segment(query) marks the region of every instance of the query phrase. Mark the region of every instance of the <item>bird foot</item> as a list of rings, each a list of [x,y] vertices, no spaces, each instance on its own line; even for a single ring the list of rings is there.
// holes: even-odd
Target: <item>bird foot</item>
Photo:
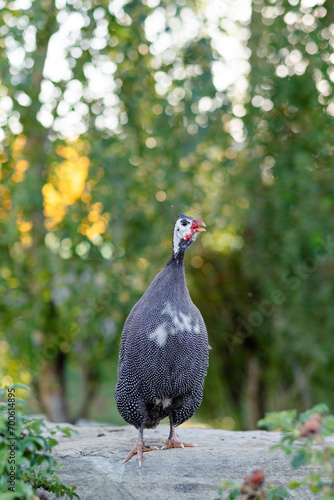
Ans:
[[[157,450],[158,448],[154,446],[146,446],[145,444],[141,443],[136,443],[135,445],[130,452],[123,462],[124,463],[128,461],[132,458],[133,455],[137,454],[138,456],[138,461],[139,467],[141,467],[143,452],[147,452]]]
[[[176,437],[172,437],[167,440],[165,445],[162,448],[163,450],[173,448],[179,448],[190,447],[194,447],[195,445],[190,443],[186,443],[179,441]]]

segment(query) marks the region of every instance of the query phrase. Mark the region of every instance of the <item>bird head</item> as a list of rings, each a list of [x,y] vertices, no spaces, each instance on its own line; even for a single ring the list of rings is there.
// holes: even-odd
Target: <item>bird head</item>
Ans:
[[[204,222],[198,219],[179,213],[179,217],[175,224],[174,230],[173,243],[173,248],[175,256],[179,251],[181,249],[185,250],[196,238],[198,233],[206,230],[201,226],[205,226]]]

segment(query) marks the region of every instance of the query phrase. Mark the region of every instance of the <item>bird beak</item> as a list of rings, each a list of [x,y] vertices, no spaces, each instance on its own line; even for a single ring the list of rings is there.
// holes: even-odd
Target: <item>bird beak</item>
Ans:
[[[192,222],[192,224],[191,228],[196,232],[205,232],[206,230],[202,227],[199,226],[205,226],[206,228],[206,224],[202,221],[198,219],[194,219]]]

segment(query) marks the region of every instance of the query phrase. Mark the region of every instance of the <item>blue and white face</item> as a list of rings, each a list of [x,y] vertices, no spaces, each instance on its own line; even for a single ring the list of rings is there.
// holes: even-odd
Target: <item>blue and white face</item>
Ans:
[[[197,233],[205,231],[205,229],[199,226],[205,226],[205,223],[198,219],[179,213],[179,217],[175,224],[174,230],[173,241],[173,245],[174,255],[178,252],[180,248],[185,248],[191,244],[197,237]]]

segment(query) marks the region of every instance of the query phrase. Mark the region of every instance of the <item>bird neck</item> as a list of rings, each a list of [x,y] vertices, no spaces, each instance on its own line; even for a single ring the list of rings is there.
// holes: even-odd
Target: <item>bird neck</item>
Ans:
[[[173,252],[173,253],[170,259],[167,264],[167,265],[171,265],[181,267],[183,268],[184,266],[184,257],[185,249],[183,248],[178,248],[180,249],[176,252]]]

